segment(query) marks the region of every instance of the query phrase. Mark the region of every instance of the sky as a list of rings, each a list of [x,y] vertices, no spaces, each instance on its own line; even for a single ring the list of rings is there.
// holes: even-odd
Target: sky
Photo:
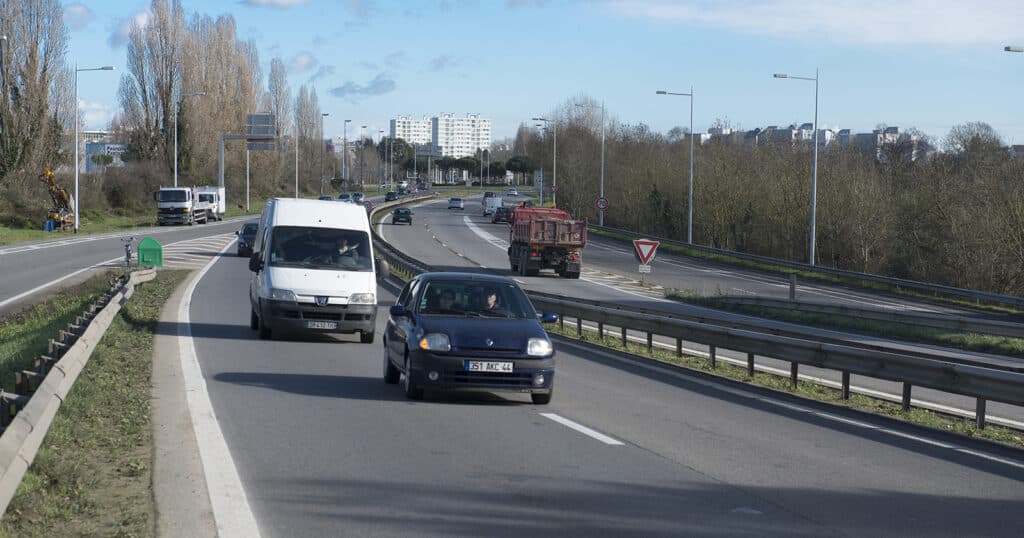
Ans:
[[[325,113],[325,136],[342,136],[343,120],[349,118],[348,137],[363,124],[371,134],[386,128],[392,116],[479,113],[492,120],[494,140],[514,136],[517,128],[581,95],[606,103],[608,117],[625,124],[645,124],[658,133],[689,124],[689,98],[654,95],[657,89],[694,94],[694,131],[703,132],[718,119],[743,129],[813,121],[815,82],[773,78],[773,72],[819,78],[819,127],[868,132],[880,124],[918,129],[940,140],[955,125],[978,120],[991,124],[1007,143],[1024,144],[1024,54],[1004,52],[1004,45],[1024,45],[1024,1],[987,0],[560,0],[181,0],[187,12],[234,16],[241,39],[256,41],[265,77],[274,56],[286,61],[293,96],[302,83],[315,87]],[[71,38],[68,60],[84,68],[112,64],[116,70],[79,73],[79,98],[88,129],[104,129],[116,110],[118,81],[125,68],[127,31],[132,20],[145,23],[148,0],[81,0],[63,3]]]

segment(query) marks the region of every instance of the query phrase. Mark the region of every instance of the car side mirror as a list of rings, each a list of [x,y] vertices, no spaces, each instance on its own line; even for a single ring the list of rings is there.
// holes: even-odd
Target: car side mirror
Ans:
[[[260,272],[263,267],[263,261],[261,257],[259,252],[254,252],[251,256],[249,260],[249,270],[252,272]]]
[[[235,231],[234,234],[237,236],[239,236],[239,231]]]
[[[559,319],[559,314],[552,312],[546,312],[540,315],[540,321],[545,324],[556,323]]]
[[[390,315],[394,318],[405,317],[409,317],[409,312],[404,306],[400,305],[392,305],[389,310]]]

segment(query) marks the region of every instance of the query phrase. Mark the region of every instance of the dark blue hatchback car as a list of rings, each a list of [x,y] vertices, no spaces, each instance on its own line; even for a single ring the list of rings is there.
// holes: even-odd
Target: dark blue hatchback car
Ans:
[[[422,273],[407,284],[390,312],[384,339],[383,377],[386,383],[395,384],[404,378],[404,390],[408,398],[420,399],[425,390],[505,392],[530,394],[534,404],[548,404],[552,397],[555,365],[553,345],[541,323],[558,321],[555,314],[538,315],[522,289],[511,279],[498,276],[464,273],[439,273]]]

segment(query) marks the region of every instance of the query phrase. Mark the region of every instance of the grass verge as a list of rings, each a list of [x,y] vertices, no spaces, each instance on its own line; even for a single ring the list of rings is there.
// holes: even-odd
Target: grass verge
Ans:
[[[128,230],[139,227],[153,226],[155,222],[155,214],[119,216],[114,216],[91,210],[83,210],[81,216],[78,235],[87,234],[104,233]],[[74,235],[73,232],[46,232],[39,229],[22,229],[0,226],[0,245],[34,240],[64,238]]]
[[[907,297],[997,313],[1020,314],[1020,310],[1004,306],[980,303],[949,297],[925,294],[883,283],[854,278],[797,269],[698,250],[674,244],[662,243],[659,247],[659,251],[672,253],[689,257],[702,259],[733,266],[786,275],[796,275],[798,279],[842,285]],[[626,234],[590,228],[587,233],[620,241],[631,241],[636,237]]]
[[[1024,339],[945,330],[905,323],[872,320],[850,316],[801,312],[787,309],[762,306],[740,305],[710,297],[702,297],[669,290],[665,297],[691,304],[748,315],[820,328],[838,330],[917,343],[931,344],[974,352],[987,353],[1024,358]]]
[[[904,412],[899,404],[858,394],[851,394],[850,400],[843,400],[840,390],[801,379],[793,389],[789,378],[768,373],[756,372],[753,377],[748,376],[746,369],[719,360],[716,368],[712,369],[709,360],[702,357],[687,355],[676,357],[674,352],[655,347],[649,352],[645,345],[630,343],[623,348],[619,335],[609,337],[608,332],[602,340],[595,332],[583,331],[582,337],[577,337],[575,327],[568,324],[563,328],[556,324],[544,327],[549,333],[618,351],[622,351],[688,369],[695,370],[797,396],[866,412],[890,417],[939,430],[1000,443],[1019,448],[1024,448],[1024,432],[989,424],[985,429],[978,429],[974,421],[917,408]]]
[[[27,472],[0,525],[0,532],[7,536],[151,536],[154,532],[154,507],[151,486],[152,438],[150,424],[150,382],[153,335],[162,306],[188,273],[184,271],[161,271],[155,280],[140,285],[105,334],[57,415],[33,464]]]

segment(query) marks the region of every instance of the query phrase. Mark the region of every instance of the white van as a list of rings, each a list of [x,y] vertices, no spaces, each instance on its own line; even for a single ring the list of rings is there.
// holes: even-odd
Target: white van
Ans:
[[[375,335],[377,272],[371,240],[370,225],[366,211],[362,206],[331,201],[274,198],[267,201],[263,209],[249,267],[252,272],[250,282],[251,328],[259,331],[260,338],[269,339],[279,333],[360,333],[361,343],[373,343]]]

